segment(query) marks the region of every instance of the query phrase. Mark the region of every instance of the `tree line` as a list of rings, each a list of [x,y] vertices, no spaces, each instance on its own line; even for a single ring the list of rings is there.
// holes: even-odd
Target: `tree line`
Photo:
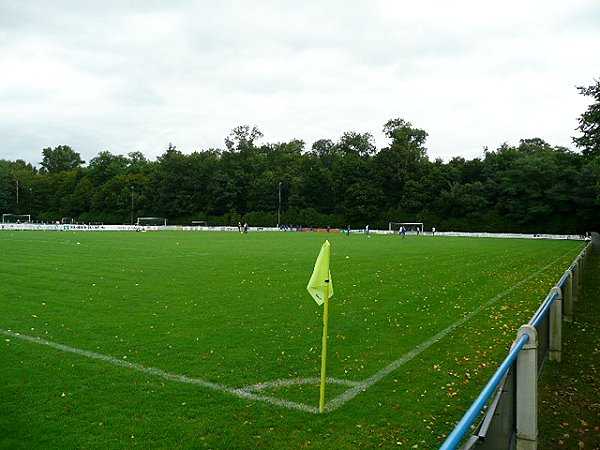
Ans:
[[[0,213],[30,214],[35,221],[55,221],[67,217],[83,223],[130,223],[140,216],[166,217],[170,224],[189,224],[198,219],[213,225],[235,225],[240,221],[256,226],[299,225],[310,227],[356,227],[387,228],[388,222],[422,222],[439,230],[550,233],[582,233],[595,229],[600,221],[600,142],[599,133],[600,89],[598,81],[594,86],[578,88],[582,95],[591,96],[594,102],[579,120],[580,137],[573,139],[580,152],[552,145],[539,138],[523,139],[515,146],[504,144],[495,150],[484,149],[483,157],[468,160],[458,156],[447,162],[429,159],[425,148],[427,133],[402,119],[390,119],[382,128],[390,143],[378,150],[370,133],[346,132],[336,141],[325,139],[314,142],[309,149],[303,140],[257,145],[263,136],[258,128],[245,125],[234,128],[225,139],[225,148],[203,150],[185,155],[172,144],[153,162],[136,150],[125,156],[102,151],[85,165],[79,153],[67,145],[43,149],[39,168],[23,161],[0,160]]]

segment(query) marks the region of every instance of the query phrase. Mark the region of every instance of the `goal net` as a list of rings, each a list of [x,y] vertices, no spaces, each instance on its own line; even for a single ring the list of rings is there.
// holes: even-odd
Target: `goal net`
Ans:
[[[205,227],[207,226],[207,222],[206,221],[196,220],[194,221],[192,221],[192,226],[199,227]]]
[[[423,222],[389,222],[389,231],[399,232],[403,226],[409,233],[411,231],[419,233],[423,232]]]
[[[31,223],[31,219],[29,214],[22,215],[20,214],[12,214],[6,213],[8,214],[2,214],[2,223],[17,223],[15,224],[24,223]]]
[[[167,224],[167,220],[166,218],[158,217],[138,217],[136,223],[136,225],[141,226],[166,226]]]

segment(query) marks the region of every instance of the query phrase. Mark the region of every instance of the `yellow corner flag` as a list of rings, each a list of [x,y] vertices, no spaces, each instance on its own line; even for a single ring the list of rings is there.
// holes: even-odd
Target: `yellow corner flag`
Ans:
[[[312,275],[308,283],[307,288],[308,292],[319,305],[323,305],[325,301],[326,287],[328,284],[328,295],[329,297],[333,296],[333,285],[329,268],[330,258],[330,244],[328,240],[326,240],[322,247],[315,264]]]
[[[330,242],[326,240],[322,247],[315,264],[312,275],[307,286],[308,292],[319,305],[324,305],[323,314],[323,330],[322,345],[321,368],[321,377],[320,392],[319,411],[323,414],[325,407],[326,364],[327,355],[328,333],[328,317],[329,299],[333,294],[333,286],[329,267],[330,257]]]

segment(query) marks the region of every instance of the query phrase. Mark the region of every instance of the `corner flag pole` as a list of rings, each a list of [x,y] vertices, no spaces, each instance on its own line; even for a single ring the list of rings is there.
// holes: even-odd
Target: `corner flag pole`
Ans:
[[[323,324],[323,328],[321,364],[321,378],[320,391],[319,412],[324,413],[325,403],[326,370],[328,336],[328,320],[329,298],[329,280],[325,280],[324,299]]]
[[[321,359],[321,379],[320,392],[319,411],[323,414],[325,407],[326,364],[327,355],[328,333],[328,320],[329,298],[334,295],[333,283],[329,267],[330,257],[330,244],[327,239],[322,246],[314,267],[313,272],[307,286],[308,291],[318,305],[324,305],[323,320],[322,354]]]

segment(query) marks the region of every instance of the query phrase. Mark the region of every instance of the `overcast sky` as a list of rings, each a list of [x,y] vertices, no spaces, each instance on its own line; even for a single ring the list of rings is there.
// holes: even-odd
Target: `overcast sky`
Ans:
[[[591,99],[581,96],[575,86],[591,86],[600,76],[600,0],[409,1],[357,0],[156,1],[100,0],[78,1],[0,0],[0,159],[23,159],[37,165],[43,148],[68,144],[88,162],[102,150],[124,155],[137,149],[153,160],[172,143],[185,153],[212,148],[224,148],[224,139],[237,125],[256,125],[265,135],[258,144],[305,140],[307,149],[318,139],[338,140],[345,131],[373,134],[378,150],[389,144],[380,131],[389,118],[402,118],[429,133],[426,145],[430,159],[462,156],[468,159],[482,156],[485,145],[492,151],[505,142],[516,146],[520,139],[538,137],[552,145],[573,148],[571,137],[576,135],[577,118],[585,111]]]

